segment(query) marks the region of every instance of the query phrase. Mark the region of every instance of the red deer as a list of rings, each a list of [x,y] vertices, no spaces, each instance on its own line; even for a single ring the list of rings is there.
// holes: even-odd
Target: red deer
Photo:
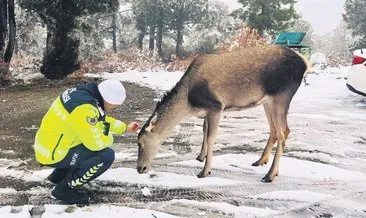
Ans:
[[[251,165],[260,166],[267,163],[273,147],[277,140],[277,148],[271,168],[261,181],[266,182],[272,182],[274,178],[278,174],[279,162],[285,146],[285,142],[290,132],[287,122],[287,116],[290,103],[302,81],[303,76],[309,66],[307,60],[300,54],[288,48],[272,45],[244,49],[237,51],[199,56],[190,65],[180,80],[171,91],[167,92],[163,98],[157,104],[155,110],[139,132],[138,139],[138,149],[137,172],[142,173],[148,171],[154,158],[163,142],[182,119],[188,116],[195,116],[204,119],[203,128],[204,133],[201,152],[196,159],[202,162],[206,159],[203,170],[196,176],[200,178],[210,175],[212,166],[213,148],[218,129],[221,116],[224,111],[246,109],[263,104],[270,128],[270,136],[261,157]]]

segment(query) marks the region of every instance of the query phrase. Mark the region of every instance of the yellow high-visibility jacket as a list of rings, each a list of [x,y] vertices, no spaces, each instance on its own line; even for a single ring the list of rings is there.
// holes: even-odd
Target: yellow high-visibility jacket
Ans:
[[[91,83],[86,85],[81,85],[75,88],[68,89],[59,96],[52,104],[48,111],[43,118],[39,129],[36,134],[34,146],[35,154],[37,161],[46,165],[56,163],[64,159],[70,149],[78,145],[82,144],[92,151],[98,151],[104,149],[113,145],[113,134],[121,134],[125,132],[127,128],[126,123],[105,115],[103,108],[103,100],[99,92],[96,84]]]

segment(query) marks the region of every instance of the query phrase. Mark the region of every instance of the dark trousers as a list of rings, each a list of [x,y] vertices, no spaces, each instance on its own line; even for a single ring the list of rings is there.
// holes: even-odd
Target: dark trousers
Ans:
[[[64,172],[64,180],[71,186],[75,187],[80,186],[93,180],[106,171],[111,165],[114,161],[115,157],[113,149],[109,148],[104,149],[99,151],[91,151],[81,144],[71,149],[63,160],[57,163],[48,166],[56,168],[55,171]]]

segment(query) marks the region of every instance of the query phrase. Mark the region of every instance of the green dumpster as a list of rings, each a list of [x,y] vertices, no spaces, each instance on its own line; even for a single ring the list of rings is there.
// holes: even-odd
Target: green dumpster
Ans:
[[[302,44],[302,41],[305,36],[306,33],[304,32],[280,32],[277,37],[274,43],[275,45],[279,45],[288,47],[298,51],[299,52],[303,55],[310,60],[311,54],[311,49],[308,45]]]

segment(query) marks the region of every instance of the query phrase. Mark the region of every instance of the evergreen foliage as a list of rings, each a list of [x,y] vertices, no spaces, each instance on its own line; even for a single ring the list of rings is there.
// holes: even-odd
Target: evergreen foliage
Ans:
[[[100,1],[96,0],[21,0],[20,2],[22,7],[32,10],[38,13],[42,20],[47,26],[47,35],[46,50],[43,59],[43,64],[41,68],[41,73],[45,75],[46,78],[53,79],[61,79],[70,74],[79,68],[78,55],[78,49],[80,42],[80,40],[73,31],[78,27],[77,17],[88,15],[100,12],[108,12],[117,11],[119,5],[117,0]]]
[[[294,21],[299,18],[299,17],[293,5],[298,1],[294,0],[239,0],[237,1],[243,5],[243,7],[234,11],[232,15],[245,21],[250,28],[256,29],[261,36],[265,34],[274,35],[278,32],[286,29],[293,25]]]
[[[179,0],[138,0],[133,2],[133,9],[136,21],[136,26],[139,31],[138,47],[142,50],[144,37],[148,34],[150,38],[149,41],[149,48],[152,52],[155,47],[155,39],[158,53],[161,57],[162,53],[162,45],[164,32],[169,31],[174,31],[176,44],[175,52],[178,57],[182,55],[182,47],[185,28],[190,25],[199,23],[206,14],[208,6],[208,0],[187,0],[183,1]]]
[[[354,47],[361,47],[365,48],[366,46],[366,1],[364,0],[346,0],[345,5],[345,14],[343,14],[343,18],[347,23],[348,28],[352,30],[353,35],[357,38],[357,40],[353,46]]]

